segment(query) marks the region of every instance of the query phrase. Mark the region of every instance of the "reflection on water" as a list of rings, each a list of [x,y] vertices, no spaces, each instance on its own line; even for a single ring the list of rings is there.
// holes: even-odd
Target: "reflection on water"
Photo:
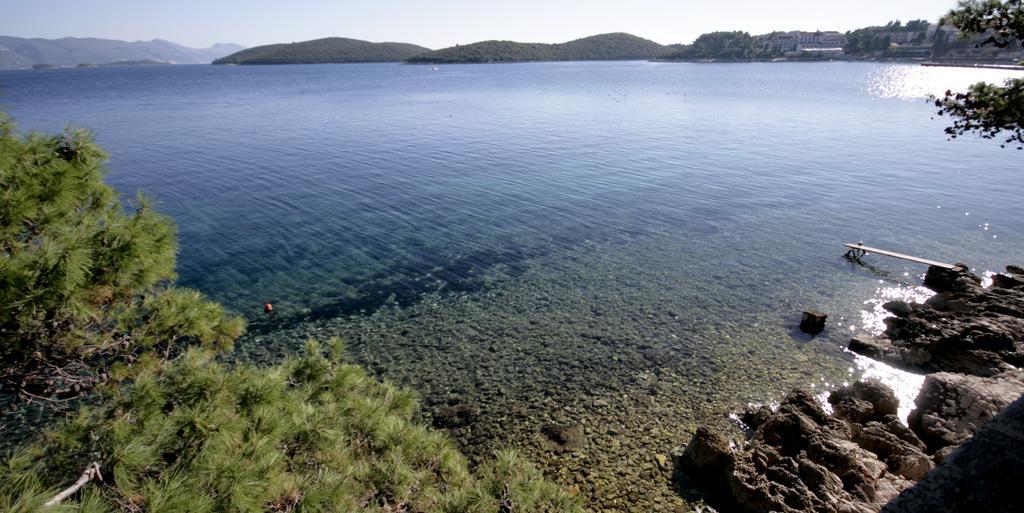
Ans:
[[[914,402],[924,382],[925,376],[904,371],[860,355],[853,354],[855,367],[850,369],[851,373],[855,371],[862,379],[877,379],[892,388],[899,401],[898,417],[905,423],[910,412],[914,407]]]
[[[851,380],[860,379],[876,379],[889,386],[894,392],[899,401],[898,417],[905,423],[910,412],[914,407],[914,402],[924,381],[924,375],[908,372],[851,352],[854,364],[849,369]],[[894,315],[883,308],[884,304],[893,301],[901,301],[911,304],[922,304],[935,294],[927,287],[901,284],[888,284],[883,280],[879,280],[880,285],[876,290],[874,296],[864,302],[864,308],[860,311],[861,323],[859,327],[850,325],[851,331],[865,332],[873,336],[880,336],[886,330],[885,319]],[[905,272],[902,276],[909,278],[911,273]],[[917,281],[923,280],[924,276],[919,274]]]
[[[886,328],[884,320],[893,315],[882,306],[890,301],[902,301],[910,304],[914,303],[922,304],[935,294],[932,290],[922,286],[908,286],[902,285],[884,286],[884,280],[879,280],[880,286],[872,298],[864,301],[865,308],[860,311],[861,319],[860,330],[875,336],[882,334]],[[850,325],[851,331],[858,331],[857,326]],[[909,272],[903,274],[909,277]]]
[[[946,90],[963,91],[976,82],[1001,83],[1009,79],[1024,77],[1024,72],[1007,70],[952,67],[937,67],[899,64],[880,67],[872,72],[867,83],[867,91],[874,97],[907,100],[919,100],[933,95],[942,96]]]

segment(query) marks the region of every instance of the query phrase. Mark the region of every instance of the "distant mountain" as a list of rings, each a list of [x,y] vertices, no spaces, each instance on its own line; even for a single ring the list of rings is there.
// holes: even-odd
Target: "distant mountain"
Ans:
[[[387,42],[377,43],[346,38],[333,37],[302,42],[266,45],[250,48],[216,60],[213,64],[298,64],[331,63],[385,62],[400,62],[420,53],[429,52],[430,49],[412,44]]]
[[[0,36],[0,69],[11,69],[30,68],[34,65],[75,66],[82,64],[97,64],[121,61],[153,61],[182,64],[189,63],[209,63],[216,59],[245,48],[232,44],[217,44],[209,48],[201,49],[190,48],[165,40],[140,41],[130,42],[115,40],[92,38],[30,39],[6,36]]]
[[[593,36],[559,44],[523,43],[508,41],[487,41],[447,48],[414,56],[407,61],[411,63],[481,63],[504,62],[557,61],[590,60],[639,60],[659,58],[670,53],[675,49],[626,33],[612,33]]]

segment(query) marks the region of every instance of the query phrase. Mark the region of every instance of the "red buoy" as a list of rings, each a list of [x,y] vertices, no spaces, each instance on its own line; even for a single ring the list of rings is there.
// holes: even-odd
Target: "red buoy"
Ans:
[[[269,303],[265,303],[263,307],[265,314],[271,314],[273,311],[273,306],[272,304],[268,302]]]

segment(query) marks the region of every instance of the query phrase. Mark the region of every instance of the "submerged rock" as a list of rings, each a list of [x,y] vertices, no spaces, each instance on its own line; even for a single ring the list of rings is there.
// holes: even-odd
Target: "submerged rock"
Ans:
[[[446,428],[457,428],[469,425],[476,421],[480,413],[480,408],[466,404],[458,404],[442,408],[434,415],[433,423],[435,427]]]
[[[541,434],[547,439],[556,450],[561,451],[576,449],[582,446],[584,442],[584,428],[580,425],[570,425],[546,424],[540,427]]]

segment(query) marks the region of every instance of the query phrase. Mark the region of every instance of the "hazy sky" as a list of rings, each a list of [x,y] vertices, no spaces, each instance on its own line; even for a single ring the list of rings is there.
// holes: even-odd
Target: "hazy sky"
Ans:
[[[934,21],[956,4],[956,0],[521,0],[500,2],[483,0],[173,0],[0,0],[0,35],[53,38],[69,36],[133,40],[166,39],[197,48],[217,42],[231,42],[248,46],[340,36],[377,41],[403,41],[436,48],[488,39],[505,39],[534,42],[560,42],[604,32],[628,32],[666,44],[691,41],[702,32],[721,30],[744,30],[755,34],[779,30],[847,30],[897,19],[925,18]]]

